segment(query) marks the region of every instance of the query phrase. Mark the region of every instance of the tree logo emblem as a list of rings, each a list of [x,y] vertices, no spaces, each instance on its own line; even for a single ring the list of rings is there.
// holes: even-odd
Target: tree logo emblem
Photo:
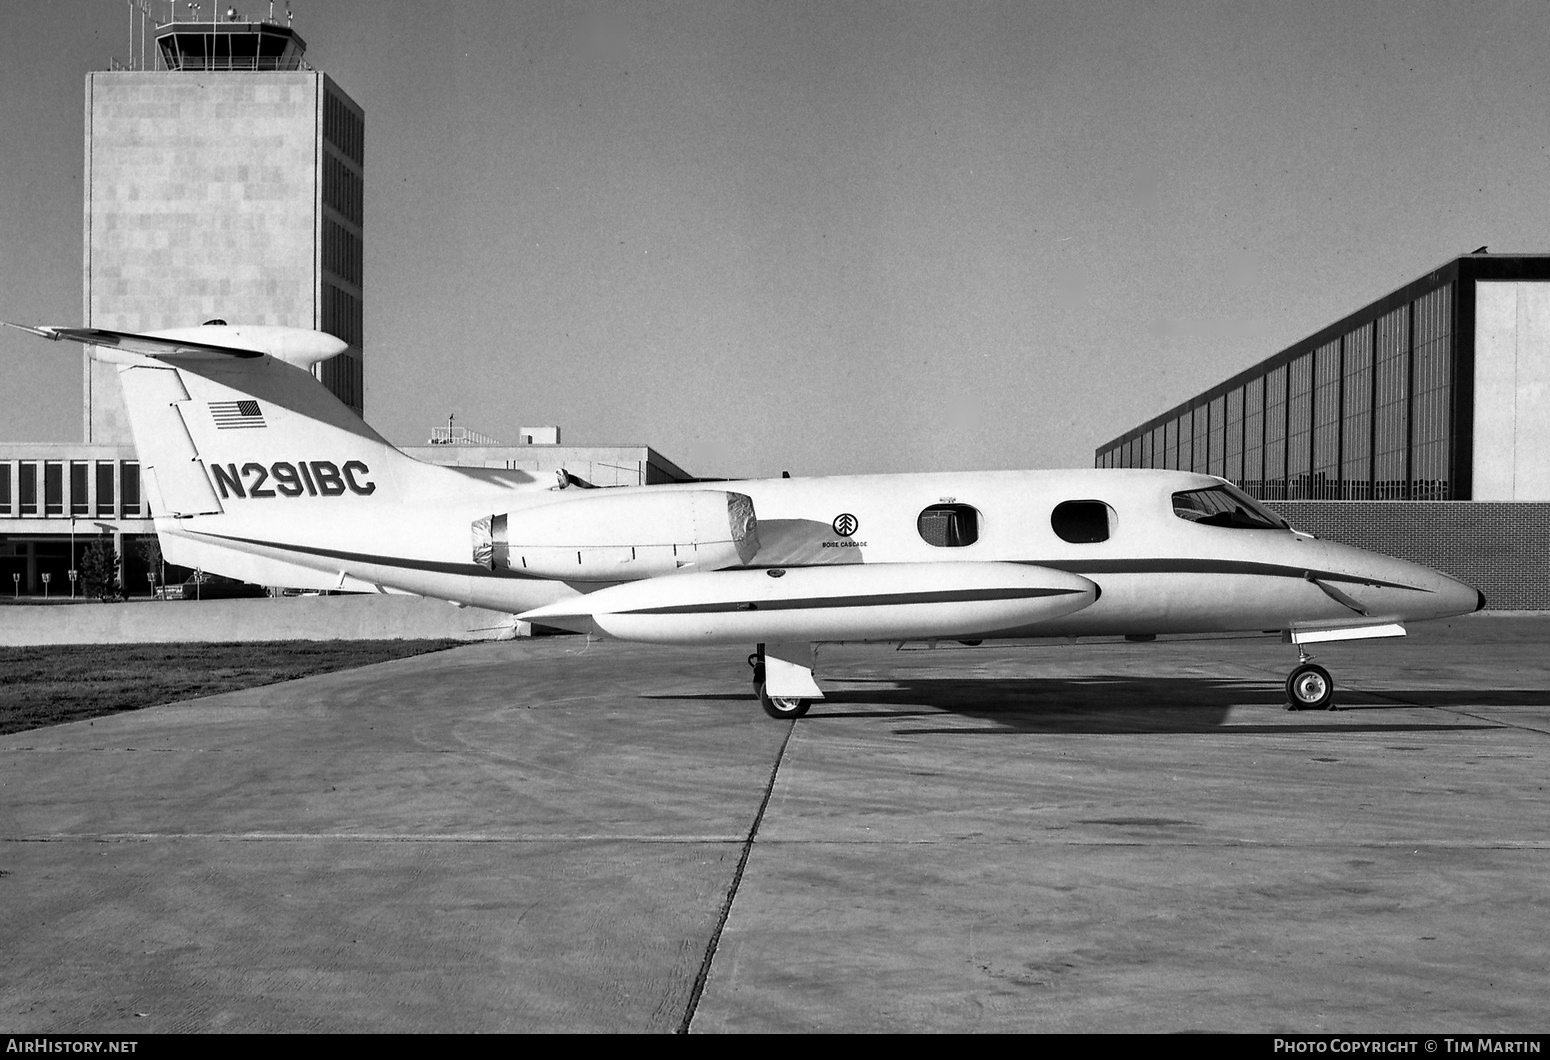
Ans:
[[[849,537],[856,533],[859,527],[859,522],[853,514],[847,513],[842,513],[833,520],[832,527],[836,535],[843,537]]]

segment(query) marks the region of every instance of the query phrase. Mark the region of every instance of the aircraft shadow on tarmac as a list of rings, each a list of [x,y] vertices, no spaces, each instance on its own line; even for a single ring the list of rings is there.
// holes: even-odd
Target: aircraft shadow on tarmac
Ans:
[[[1286,702],[1279,682],[1185,677],[1094,676],[1066,678],[835,678],[834,686],[799,725],[864,718],[929,719],[946,713],[992,724],[982,729],[909,727],[894,730],[903,735],[986,733],[1007,734],[1118,734],[1219,733],[1236,735],[1341,732],[1453,731],[1501,727],[1493,722],[1469,719],[1428,723],[1397,719],[1386,723],[1370,714],[1358,723],[1319,712],[1288,714],[1272,723],[1227,723],[1231,708],[1283,708]],[[1341,689],[1335,698],[1339,709],[1373,712],[1419,706],[1511,705],[1550,706],[1550,690],[1501,692],[1469,690],[1385,691],[1370,693]],[[748,700],[746,695],[659,695],[646,698]]]

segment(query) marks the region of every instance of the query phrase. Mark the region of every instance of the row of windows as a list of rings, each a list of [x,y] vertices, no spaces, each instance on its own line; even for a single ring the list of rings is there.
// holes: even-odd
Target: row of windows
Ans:
[[[362,306],[359,298],[330,283],[324,282],[321,310],[321,330],[338,337],[358,349],[362,347]]]
[[[327,94],[324,101],[324,139],[359,166],[363,165],[363,119],[347,106],[338,96]]]
[[[331,219],[325,219],[323,223],[323,246],[322,253],[324,269],[358,288],[362,287],[362,238]]]
[[[962,547],[974,544],[979,538],[980,512],[972,506],[958,503],[944,503],[926,507],[917,518],[917,532],[926,543],[935,547]],[[1093,500],[1065,501],[1055,507],[1051,516],[1051,526],[1058,536],[1070,543],[1092,543],[1104,541],[1109,538],[1112,510],[1104,502]]]
[[[1173,512],[1178,518],[1204,525],[1238,529],[1285,529],[1287,524],[1241,491],[1229,486],[1217,486],[1204,489],[1178,492],[1172,495]],[[1101,500],[1069,500],[1056,505],[1050,515],[1051,528],[1064,541],[1075,544],[1099,543],[1109,539],[1113,531],[1114,510]],[[934,547],[963,547],[978,541],[980,514],[973,506],[953,503],[932,505],[922,511],[917,520],[917,530],[923,540]]]
[[[1448,284],[1388,312],[1150,430],[1131,436],[1099,455],[1098,466],[1168,468],[1214,474],[1239,484],[1252,495],[1266,499],[1455,499],[1451,467],[1455,337],[1452,332],[1453,288]]]
[[[336,155],[325,151],[322,187],[323,202],[359,228],[363,222],[363,179],[359,174]]]
[[[318,377],[325,387],[358,415],[363,413],[363,376],[361,362],[347,352],[318,364]]]
[[[139,518],[151,514],[142,510],[139,464],[135,461],[26,461],[10,462],[0,462],[0,517],[58,517]]]

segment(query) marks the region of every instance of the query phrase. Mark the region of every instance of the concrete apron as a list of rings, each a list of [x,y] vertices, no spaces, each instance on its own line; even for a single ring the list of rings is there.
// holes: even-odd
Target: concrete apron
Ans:
[[[1543,1028],[1545,879],[1550,860],[1544,761],[1550,750],[1550,623],[1460,625],[1423,639],[1324,650],[1346,710],[1288,714],[1279,687],[1295,653],[1263,640],[922,650],[823,649],[818,668],[830,696],[795,725],[766,718],[752,697],[742,651],[652,648],[571,638],[482,645],[0,739],[0,1024],[13,1032],[255,1030],[1227,1030],[1525,1032]]]

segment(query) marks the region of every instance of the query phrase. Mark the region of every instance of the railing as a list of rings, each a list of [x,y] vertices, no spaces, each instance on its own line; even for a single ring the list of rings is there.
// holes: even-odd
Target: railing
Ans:
[[[244,56],[214,57],[182,56],[167,64],[167,69],[174,72],[243,71],[312,71],[313,67],[304,59],[293,56]]]
[[[463,428],[455,427],[451,428],[433,428],[427,445],[465,445],[498,446],[503,444],[488,436]]]

